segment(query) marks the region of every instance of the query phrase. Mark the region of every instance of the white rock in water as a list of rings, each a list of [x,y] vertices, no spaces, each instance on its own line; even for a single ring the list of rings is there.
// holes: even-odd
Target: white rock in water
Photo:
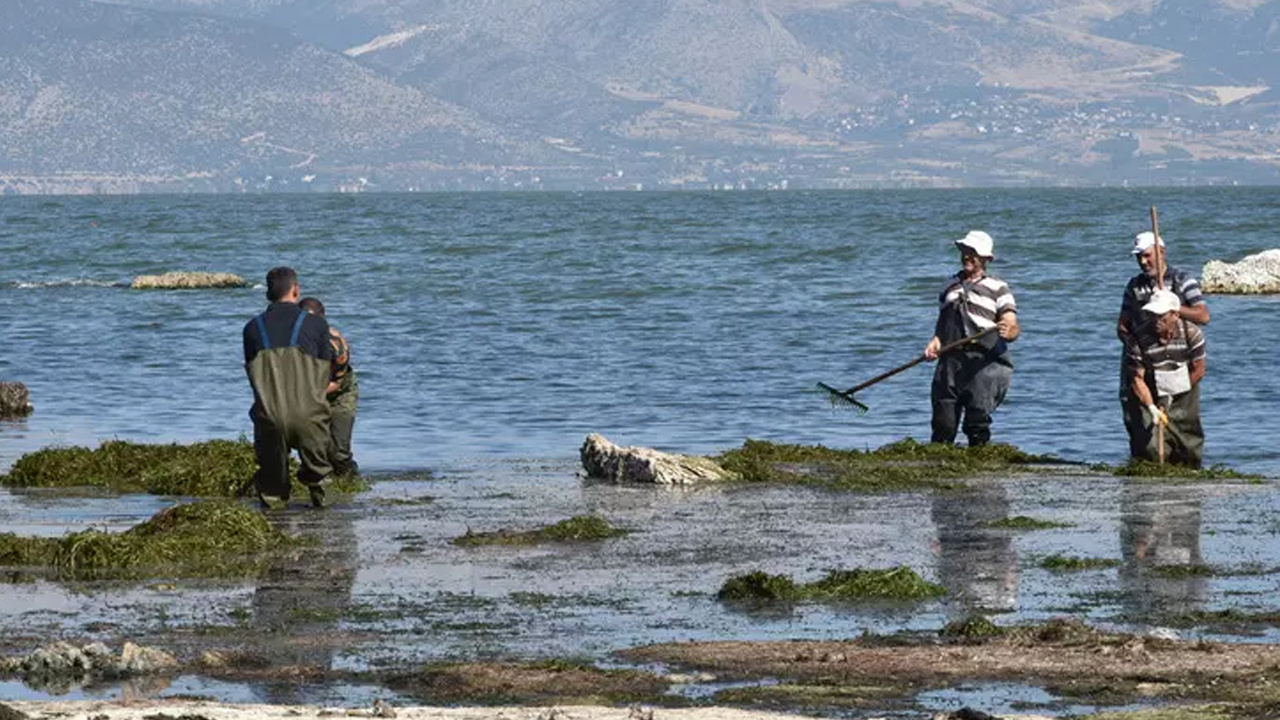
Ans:
[[[644,447],[620,447],[598,434],[593,433],[588,436],[580,452],[582,463],[589,476],[619,482],[633,482],[675,485],[684,485],[737,479],[736,474],[726,470],[709,458],[665,453]]]
[[[181,289],[204,288],[243,288],[249,286],[247,282],[239,276],[228,273],[190,272],[168,272],[158,275],[141,275],[134,278],[129,286],[133,289]]]
[[[1234,264],[1216,260],[1210,261],[1204,265],[1201,282],[1202,288],[1205,292],[1231,294],[1261,294],[1280,293],[1280,249],[1272,249],[1253,255],[1249,255]]]

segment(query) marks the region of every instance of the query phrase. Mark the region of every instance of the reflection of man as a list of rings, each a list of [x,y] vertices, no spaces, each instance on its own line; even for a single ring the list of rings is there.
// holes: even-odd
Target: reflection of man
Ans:
[[[337,328],[330,324],[330,342],[333,352],[329,383],[326,390],[326,397],[330,406],[331,463],[336,476],[355,475],[359,473],[358,465],[354,459],[351,444],[359,397],[359,389],[356,373],[350,362],[351,356],[349,344]],[[323,303],[318,298],[308,297],[298,303],[307,312],[327,319]]]
[[[1207,594],[1207,577],[1185,573],[1174,576],[1159,573],[1159,567],[1198,565],[1204,564],[1200,543],[1201,517],[1201,500],[1195,488],[1175,485],[1160,485],[1139,481],[1127,481],[1122,488],[1120,541],[1123,564],[1119,574],[1125,602],[1137,616],[1155,611],[1178,614],[1197,610],[1203,603]]]
[[[268,308],[245,325],[243,335],[245,368],[256,399],[250,413],[254,426],[254,445],[259,469],[254,479],[261,504],[270,508],[288,500],[290,493],[288,460],[291,447],[298,450],[301,464],[297,479],[309,488],[313,506],[324,505],[324,492],[321,482],[331,474],[329,455],[329,405],[325,398],[332,356],[328,324],[323,318],[306,313],[298,305],[300,287],[296,271],[287,267],[275,267],[266,274]]]
[[[935,493],[932,499],[932,517],[937,529],[939,550],[938,571],[940,581],[959,604],[960,615],[982,612],[1012,611],[1016,609],[1018,584],[1016,555],[1009,532],[991,526],[993,522],[1007,518],[1009,506],[1006,489],[998,483],[983,483],[961,493]]]
[[[252,625],[262,645],[253,649],[254,654],[271,660],[275,667],[293,667],[299,670],[325,672],[331,670],[338,648],[347,649],[351,640],[336,632],[339,622],[348,610],[358,568],[357,543],[352,516],[343,508],[335,508],[323,513],[268,515],[273,524],[288,534],[314,538],[320,541],[301,555],[284,553],[277,557],[257,583],[252,602]],[[302,704],[316,700],[299,696],[300,685],[290,682],[266,684],[264,700],[273,704]]]

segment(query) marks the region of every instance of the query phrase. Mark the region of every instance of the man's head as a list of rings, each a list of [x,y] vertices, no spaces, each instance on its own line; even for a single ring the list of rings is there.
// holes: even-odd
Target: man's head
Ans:
[[[1175,333],[1181,305],[1181,300],[1177,294],[1169,290],[1156,290],[1142,308],[1145,313],[1157,323],[1157,331],[1161,338],[1167,340]]]
[[[281,266],[270,269],[266,277],[266,291],[267,299],[271,302],[297,302],[300,292],[300,287],[296,271],[289,267]]]
[[[993,251],[993,241],[990,235],[983,231],[970,231],[964,238],[954,241],[961,254],[961,261],[966,273],[975,274],[985,269],[988,262],[994,258]]]
[[[325,317],[325,309],[322,302],[318,298],[312,297],[305,297],[298,302],[301,309],[311,314]]]
[[[1156,262],[1156,253],[1157,239],[1152,232],[1146,231],[1135,236],[1132,252],[1144,273],[1153,278],[1157,277]],[[1163,250],[1166,245],[1161,237],[1157,242],[1161,251],[1161,264],[1164,264]]]

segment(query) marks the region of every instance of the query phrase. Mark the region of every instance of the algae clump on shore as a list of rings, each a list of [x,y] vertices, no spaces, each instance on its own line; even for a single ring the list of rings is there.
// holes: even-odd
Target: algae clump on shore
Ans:
[[[1074,556],[1068,556],[1060,554],[1048,555],[1040,561],[1039,566],[1044,569],[1057,572],[1105,569],[1116,567],[1121,564],[1120,560],[1108,558],[1093,558]]]
[[[240,503],[226,500],[205,500],[171,507],[159,512],[146,521],[124,532],[114,533],[91,529],[56,538],[36,538],[0,533],[0,562],[1,566],[52,570],[56,575],[74,578],[179,576],[184,577],[240,577],[253,575],[262,568],[269,552],[296,543],[290,537],[272,527],[261,513]]]
[[[870,491],[951,488],[956,484],[951,481],[983,474],[1017,471],[1034,464],[1061,462],[1054,457],[1030,455],[1008,444],[993,444],[972,448],[943,444],[924,444],[910,438],[871,450],[863,451],[834,449],[819,445],[782,444],[748,439],[741,448],[726,451],[715,459],[726,469],[738,473],[746,482],[808,483],[840,489]]]
[[[880,570],[853,569],[849,570],[833,570],[817,581],[801,584],[784,575],[773,575],[759,571],[729,578],[718,591],[717,599],[734,602],[793,602],[805,600],[828,601],[903,600],[922,600],[940,597],[946,594],[945,588],[922,578],[909,567],[899,567]]]
[[[453,544],[461,546],[494,545],[530,545],[546,542],[586,541],[601,540],[621,536],[627,534],[626,530],[613,527],[605,519],[592,515],[584,515],[570,518],[546,527],[525,531],[500,530],[491,532],[474,533],[469,530],[466,534],[453,540]]]
[[[208,497],[238,497],[250,494],[257,465],[252,443],[242,440],[213,440],[189,444],[146,444],[115,440],[103,442],[96,450],[83,447],[50,447],[24,455],[15,462],[9,473],[0,477],[0,485],[12,487],[106,487],[121,493],[142,492],[151,494]],[[340,492],[355,492],[365,489],[365,484],[357,478],[340,478],[329,487]],[[305,495],[305,490],[294,480],[294,493]]]

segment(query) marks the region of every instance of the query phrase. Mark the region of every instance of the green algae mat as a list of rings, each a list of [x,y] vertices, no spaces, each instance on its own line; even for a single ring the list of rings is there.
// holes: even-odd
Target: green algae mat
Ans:
[[[712,458],[726,470],[736,474],[745,482],[803,484],[860,492],[880,492],[959,488],[965,480],[981,476],[1003,476],[1037,473],[1067,466],[1094,473],[1167,482],[1263,481],[1260,476],[1242,473],[1220,466],[1197,469],[1139,461],[1130,461],[1120,465],[1078,463],[1053,456],[1027,453],[1010,444],[994,443],[974,448],[946,444],[924,443],[908,438],[873,450],[836,449],[823,446],[779,443],[748,439],[741,448],[732,449]]]
[[[60,538],[25,537],[10,533],[0,533],[0,566],[49,571],[60,577],[80,579],[161,577],[211,577],[228,578],[252,576],[265,567],[269,553],[300,544],[295,540],[273,528],[260,512],[241,503],[227,500],[205,500],[174,506],[161,511],[145,522],[119,534],[91,529],[66,535]]]
[[[717,599],[729,602],[777,602],[781,603],[807,601],[845,602],[860,601],[920,601],[944,596],[947,592],[943,586],[926,581],[907,566],[877,570],[858,569],[829,571],[822,579],[808,583],[797,583],[787,575],[773,575],[759,571],[729,578],[717,593]]]
[[[150,494],[198,497],[241,497],[251,493],[257,465],[252,443],[242,440],[213,440],[189,444],[143,444],[117,440],[104,442],[96,449],[81,447],[53,447],[26,454],[17,460],[8,474],[0,477],[0,485],[24,488],[104,487],[123,493],[141,492]],[[338,492],[357,492],[368,486],[357,478],[337,478],[329,487]],[[294,494],[306,496],[305,489],[294,480]]]
[[[453,539],[452,544],[460,546],[501,545],[532,545],[548,542],[572,542],[602,540],[627,534],[626,530],[613,527],[605,519],[592,515],[582,515],[573,517],[545,527],[524,531],[504,530],[476,533],[470,530],[464,535]]]
[[[882,491],[957,487],[955,481],[980,475],[1028,471],[1033,465],[1062,464],[1058,458],[1028,454],[1008,444],[992,444],[975,448],[941,444],[925,444],[909,438],[872,450],[840,450],[818,445],[799,445],[747,440],[741,448],[728,451],[715,458],[725,469],[735,472],[748,482],[804,483],[849,490]]]

